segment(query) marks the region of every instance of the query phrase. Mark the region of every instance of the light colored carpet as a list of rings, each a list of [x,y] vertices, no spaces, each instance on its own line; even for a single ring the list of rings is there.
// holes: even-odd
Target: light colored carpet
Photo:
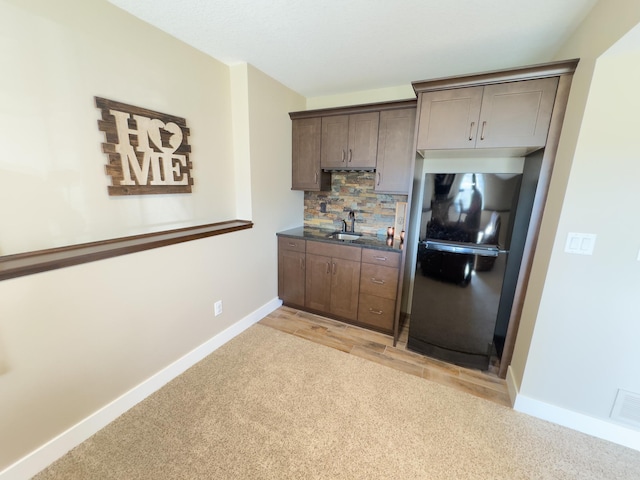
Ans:
[[[521,414],[497,404],[256,324],[41,472],[35,479],[217,479],[347,479],[352,480],[399,479],[408,480],[475,479],[490,480],[541,479],[639,479],[640,453]]]

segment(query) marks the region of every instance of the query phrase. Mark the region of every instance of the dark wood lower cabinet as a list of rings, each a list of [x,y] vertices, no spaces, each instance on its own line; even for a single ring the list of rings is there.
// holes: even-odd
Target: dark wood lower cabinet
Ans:
[[[393,332],[393,325],[396,301],[372,295],[360,293],[359,299],[358,322],[363,325],[389,333]]]
[[[302,240],[283,237],[279,237],[278,242],[278,295],[283,302],[289,305],[303,307],[305,302],[306,257],[305,259],[306,241]]]
[[[396,303],[400,254],[396,252],[388,252],[352,246],[284,237],[278,237],[278,294],[285,304],[392,334]]]
[[[307,255],[306,290],[304,305],[308,308],[315,310],[329,312],[331,301],[331,257],[310,254]]]
[[[358,323],[389,333],[393,332],[399,275],[400,254],[396,252],[384,252],[373,250],[364,250],[362,258],[358,318]]]
[[[328,313],[335,316],[349,320],[357,320],[360,271],[361,248],[357,247],[317,242],[308,242],[305,305],[309,309]]]
[[[306,290],[306,297],[305,306],[311,309],[326,312],[345,319],[356,320],[357,316],[360,269],[360,262],[316,255],[308,254],[307,259]]]
[[[360,262],[341,259],[333,259],[332,265],[331,284],[331,302],[329,312],[334,315],[351,320],[357,320],[360,270]]]

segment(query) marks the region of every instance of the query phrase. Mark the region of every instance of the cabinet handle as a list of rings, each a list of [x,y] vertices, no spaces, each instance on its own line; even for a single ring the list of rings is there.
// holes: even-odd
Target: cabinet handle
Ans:
[[[380,315],[384,314],[383,313],[383,311],[379,310],[375,310],[371,308],[369,308],[369,312],[373,314]]]
[[[318,172],[315,172],[315,178],[314,183],[317,184],[318,182]]]
[[[301,270],[305,270],[305,261],[303,257],[301,257],[300,260],[300,268]]]
[[[380,180],[381,176],[379,172],[376,173],[377,177],[377,185],[380,185]]]
[[[327,265],[327,269],[326,274],[329,274],[330,272],[330,263],[328,262],[325,264]]]
[[[473,131],[475,124],[475,122],[471,122],[469,134],[468,140],[471,141],[473,138]]]
[[[345,162],[346,153],[344,149],[342,149],[342,155],[341,162]]]
[[[387,257],[375,257],[376,260],[382,261],[386,261],[387,259]]]
[[[352,159],[352,149],[349,149],[349,155],[348,162],[351,163]]]
[[[288,242],[288,246],[291,247],[295,247],[298,245],[295,243]]]
[[[337,267],[336,268],[336,263],[332,263],[332,271],[333,275],[336,275],[336,271]]]
[[[375,278],[371,278],[372,283],[379,284],[379,285],[383,285],[385,284],[384,280],[380,280]]]
[[[484,140],[485,136],[485,129],[487,121],[483,121],[482,125],[481,134],[480,140]]]

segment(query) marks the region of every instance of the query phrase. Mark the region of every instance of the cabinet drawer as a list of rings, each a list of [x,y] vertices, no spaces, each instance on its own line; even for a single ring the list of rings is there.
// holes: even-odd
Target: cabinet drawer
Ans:
[[[362,262],[398,268],[400,264],[400,253],[381,250],[371,249],[364,248],[362,252]]]
[[[305,240],[289,237],[278,237],[278,246],[280,250],[295,251],[304,253],[306,248],[306,242]]]
[[[363,324],[388,331],[392,331],[393,327],[395,304],[395,300],[391,300],[361,293],[359,298],[358,321]]]
[[[355,261],[360,262],[361,260],[361,247],[347,246],[323,242],[307,241],[307,253]]]
[[[398,269],[377,265],[363,263],[361,266],[360,287],[361,293],[373,295],[393,300],[396,300],[398,280]]]

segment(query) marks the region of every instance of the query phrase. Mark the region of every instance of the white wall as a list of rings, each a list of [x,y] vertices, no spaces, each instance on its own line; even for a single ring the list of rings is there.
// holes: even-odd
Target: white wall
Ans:
[[[391,87],[333,95],[308,98],[305,110],[310,110],[373,103],[411,99],[415,99],[416,96],[410,82],[413,80],[408,80],[407,84]]]
[[[109,219],[105,234],[146,226],[147,199],[119,198],[113,210],[105,199],[107,179],[93,104],[93,94],[185,117],[192,132],[193,177],[205,196],[186,209],[188,220],[220,221],[250,215],[255,228],[0,282],[0,471],[95,412],[191,351],[277,297],[276,230],[302,224],[302,194],[289,190],[291,174],[291,128],[287,112],[305,108],[305,99],[249,66],[229,68],[154,29],[101,0],[12,0],[0,3],[0,22],[1,48],[11,51],[15,68],[28,70],[35,54],[65,60],[65,67],[54,65],[35,81],[0,80],[1,108],[7,104],[23,123],[19,104],[5,99],[37,97],[30,117],[42,122],[36,135],[12,136],[16,129],[0,130],[5,149],[14,153],[10,167],[0,162],[1,179],[17,165],[42,157],[56,166],[63,161],[68,164],[81,193],[51,210],[46,218],[64,218],[86,194],[90,209],[82,214],[97,226],[103,213]],[[1,185],[16,211],[26,202],[25,216],[41,206],[40,192],[28,185],[35,173],[21,182]],[[0,231],[1,239],[20,234],[28,251],[40,240],[37,225],[17,232]],[[60,137],[55,118],[60,109],[78,134],[72,142]],[[67,194],[67,179],[56,174],[46,181],[55,190]],[[213,317],[213,302],[223,299],[224,313]],[[42,217],[25,219],[24,224],[42,221]],[[2,110],[3,127],[11,119]],[[50,229],[40,234],[52,240]],[[75,239],[79,230],[74,230],[67,239]]]
[[[600,1],[580,28],[558,54],[558,58],[582,58],[573,84],[539,242],[511,368],[512,378],[519,390],[516,408],[572,426],[640,449],[640,434],[619,427],[608,418],[618,387],[640,393],[640,377],[637,372],[640,356],[636,341],[640,333],[637,319],[638,263],[636,259],[640,245],[640,228],[637,221],[634,179],[640,174],[637,145],[637,112],[640,107],[639,79],[640,44],[631,52],[614,56],[602,54],[640,20],[640,4],[634,0]],[[563,251],[568,232],[594,233],[598,235],[593,256],[570,255]]]
[[[219,221],[235,217],[235,200],[227,191],[234,178],[230,92],[228,68],[100,0],[52,2],[28,0],[2,2],[0,24],[3,73],[0,77],[0,129],[3,139],[3,154],[0,159],[0,219],[0,255]],[[111,179],[105,173],[106,156],[100,150],[105,135],[97,129],[100,111],[94,106],[94,95],[186,118],[190,132],[193,194],[110,197],[106,191]]]

